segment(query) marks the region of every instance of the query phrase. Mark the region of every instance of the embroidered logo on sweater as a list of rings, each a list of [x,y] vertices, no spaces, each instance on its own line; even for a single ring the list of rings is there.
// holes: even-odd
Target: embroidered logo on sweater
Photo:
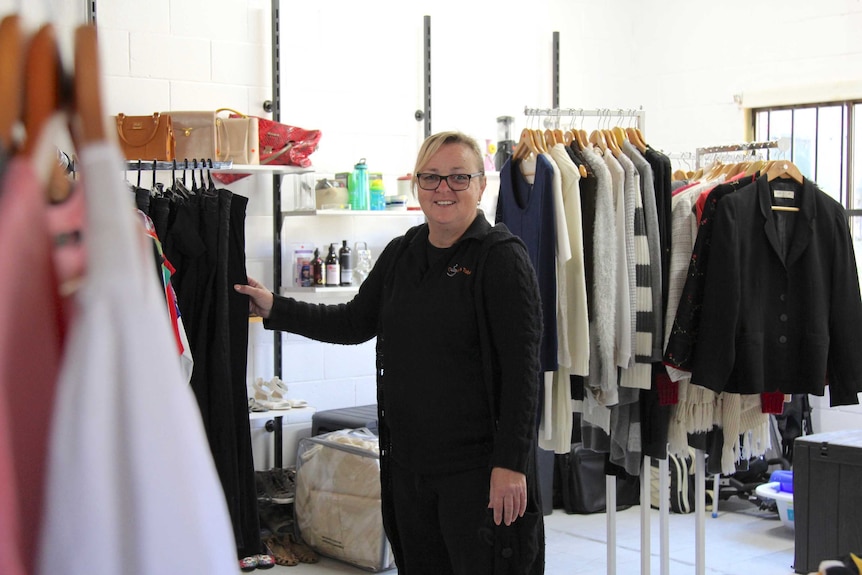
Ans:
[[[466,275],[471,275],[473,271],[469,269],[458,264],[451,265],[447,269],[447,277],[453,277],[459,273],[462,273]]]

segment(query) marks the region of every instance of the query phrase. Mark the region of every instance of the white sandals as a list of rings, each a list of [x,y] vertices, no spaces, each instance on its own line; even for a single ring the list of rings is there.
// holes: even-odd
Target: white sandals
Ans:
[[[267,383],[261,378],[256,378],[252,384],[254,391],[254,400],[256,404],[270,410],[288,410],[294,408],[301,408],[307,406],[307,402],[303,400],[295,400],[287,398],[287,386],[277,377],[275,377]]]

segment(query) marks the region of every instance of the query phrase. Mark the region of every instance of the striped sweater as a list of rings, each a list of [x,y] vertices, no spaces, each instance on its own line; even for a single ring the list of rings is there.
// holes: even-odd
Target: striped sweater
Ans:
[[[621,386],[649,389],[651,385],[651,366],[654,334],[653,329],[655,324],[653,306],[653,289],[651,267],[651,257],[646,229],[643,200],[641,192],[640,176],[632,160],[624,154],[618,158],[624,169],[626,176],[626,198],[633,196],[634,203],[633,224],[634,232],[632,237],[635,273],[635,342],[634,347],[635,361],[629,369],[622,371]]]

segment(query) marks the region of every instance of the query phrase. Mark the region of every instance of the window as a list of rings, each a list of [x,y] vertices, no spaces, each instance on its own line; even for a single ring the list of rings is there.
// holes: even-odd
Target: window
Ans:
[[[788,158],[798,167],[804,176],[816,182],[821,189],[842,204],[848,212],[857,262],[857,270],[862,270],[862,128],[859,124],[862,120],[862,100],[759,109],[752,110],[755,140],[763,141],[787,137],[791,143],[790,149],[784,152],[774,149],[769,149],[769,159]]]
[[[775,149],[769,150],[769,159],[787,158],[794,162],[804,176],[817,182],[821,189],[849,209],[862,207],[862,153],[857,152],[850,158],[851,150],[857,150],[854,140],[862,136],[862,130],[849,130],[857,111],[862,110],[862,102],[842,102],[767,109],[755,109],[753,113],[755,138],[760,141],[782,138],[788,138],[791,143],[790,150],[785,152]],[[847,178],[852,174],[860,174],[852,184]],[[851,169],[854,163],[858,165],[860,169]],[[857,198],[855,207],[851,202],[853,198]]]

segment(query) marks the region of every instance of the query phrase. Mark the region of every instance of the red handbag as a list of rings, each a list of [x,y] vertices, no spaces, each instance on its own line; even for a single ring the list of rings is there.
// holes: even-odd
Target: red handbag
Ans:
[[[308,168],[311,164],[309,157],[317,148],[322,135],[321,130],[308,130],[262,118],[259,118],[260,164],[291,165]]]
[[[259,148],[260,165],[281,165],[303,167],[309,167],[311,163],[309,157],[317,148],[322,135],[321,130],[308,130],[263,118],[258,118]],[[227,184],[246,177],[250,174],[220,172],[213,173],[213,177],[223,183]],[[231,117],[243,117],[231,113]]]

